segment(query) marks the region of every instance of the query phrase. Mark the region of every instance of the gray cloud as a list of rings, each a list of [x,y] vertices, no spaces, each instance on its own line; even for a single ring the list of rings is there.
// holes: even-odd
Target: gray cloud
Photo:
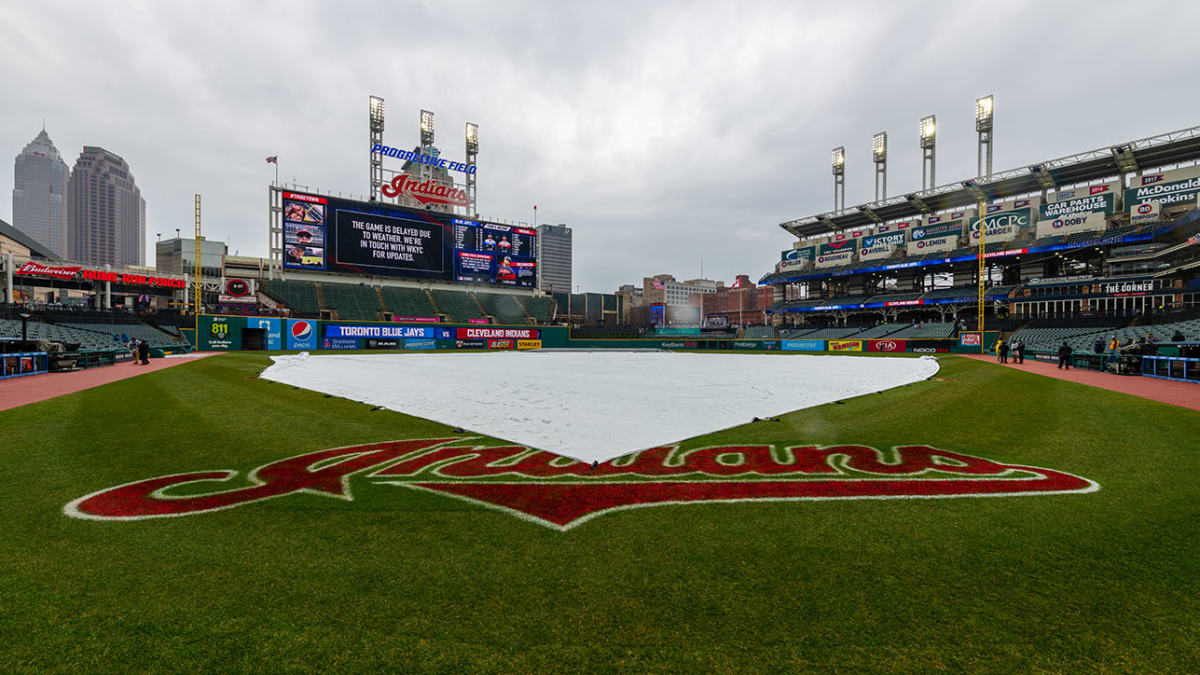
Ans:
[[[890,193],[919,188],[918,118],[936,112],[939,123],[939,183],[974,175],[973,102],[987,92],[997,96],[996,169],[1006,168],[1196,124],[1192,28],[1200,17],[1200,7],[1170,3],[636,3],[632,2],[378,3],[62,3],[16,3],[0,7],[0,84],[6,92],[0,150],[13,157],[47,119],[48,132],[71,163],[84,144],[101,145],[127,158],[148,202],[149,235],[191,229],[192,193],[203,193],[206,232],[244,254],[266,255],[266,190],[274,171],[263,158],[278,153],[281,178],[333,192],[366,194],[365,97],[375,93],[387,99],[387,142],[413,146],[418,109],[437,112],[439,144],[450,158],[461,157],[462,124],[470,120],[481,124],[479,203],[485,216],[528,221],[535,202],[542,222],[566,222],[576,229],[576,279],[585,289],[605,291],[660,271],[691,278],[704,258],[707,276],[731,280],[735,273],[765,273],[791,240],[776,224],[830,207],[829,148],[847,145],[849,204],[871,199],[870,137],[877,130],[890,131]],[[0,214],[11,214],[12,162],[0,164]]]

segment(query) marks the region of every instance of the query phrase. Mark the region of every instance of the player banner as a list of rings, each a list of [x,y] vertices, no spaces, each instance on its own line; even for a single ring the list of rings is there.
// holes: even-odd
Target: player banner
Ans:
[[[1158,201],[1150,201],[1136,205],[1130,212],[1130,225],[1138,225],[1151,222],[1156,222],[1161,219],[1161,212],[1162,204]]]
[[[1092,212],[1058,218],[1051,220],[1042,220],[1037,223],[1037,237],[1045,237],[1074,234],[1079,232],[1096,231],[1103,231],[1106,227],[1106,215],[1102,212]]]

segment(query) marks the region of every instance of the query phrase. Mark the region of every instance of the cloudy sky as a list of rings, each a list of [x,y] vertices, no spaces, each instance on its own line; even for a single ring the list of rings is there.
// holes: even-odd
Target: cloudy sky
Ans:
[[[1200,22],[1200,4],[1138,2],[577,2],[193,2],[95,3],[4,0],[0,5],[0,156],[12,157],[45,126],[69,164],[87,143],[103,146],[127,159],[147,202],[148,258],[156,235],[191,229],[193,193],[203,194],[205,232],[244,255],[266,255],[267,187],[274,174],[265,156],[280,155],[280,177],[329,192],[368,193],[367,96],[386,98],[388,144],[415,146],[419,109],[435,110],[443,155],[461,160],[463,122],[480,124],[479,206],[483,216],[528,222],[537,203],[539,222],[568,223],[575,231],[575,280],[584,290],[605,291],[654,273],[698,277],[702,258],[706,276],[730,281],[737,273],[764,274],[791,240],[777,223],[831,208],[830,148],[847,147],[847,204],[871,199],[870,138],[883,129],[890,137],[890,194],[920,188],[919,118],[939,116],[938,183],[968,178],[975,173],[974,100],[995,93],[997,171],[1200,123],[1195,31]],[[11,222],[12,161],[0,160],[0,217]]]

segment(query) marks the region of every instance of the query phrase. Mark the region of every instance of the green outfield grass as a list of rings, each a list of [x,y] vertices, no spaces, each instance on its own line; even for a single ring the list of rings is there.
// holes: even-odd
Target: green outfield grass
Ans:
[[[259,354],[226,354],[1,413],[0,539],[0,671],[260,670],[517,671],[611,670],[654,671],[825,669],[915,671],[1188,671],[1200,661],[1200,413],[947,355],[933,380],[738,427],[686,442],[688,446],[727,444],[926,444],[1000,461],[1048,467],[1090,478],[1102,487],[1091,494],[979,499],[712,504],[653,507],[605,514],[563,533],[442,495],[356,482],[353,502],[296,494],[214,513],[134,522],[95,522],[65,517],[64,504],[98,490],[160,475],[218,469],[246,470],[301,453],[373,441],[457,435],[442,425],[256,378],[269,359]]]

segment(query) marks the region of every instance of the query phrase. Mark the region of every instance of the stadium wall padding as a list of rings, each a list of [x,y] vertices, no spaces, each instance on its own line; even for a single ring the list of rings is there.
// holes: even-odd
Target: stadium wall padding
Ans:
[[[357,321],[339,321],[215,315],[200,315],[195,333],[198,351],[238,351],[256,349],[275,351],[417,350],[466,351],[517,349],[648,349],[720,351],[744,351],[863,352],[978,353],[980,347],[960,344],[959,338],[891,340],[887,339],[801,340],[764,340],[733,338],[711,338],[700,336],[657,337],[637,339],[571,339],[568,327],[561,326],[452,324],[418,324]],[[364,327],[385,327],[390,334],[382,337],[327,337],[327,327]],[[458,335],[460,329],[482,329],[517,333],[518,337],[488,337],[466,338]],[[988,340],[995,341],[995,334],[988,330]],[[297,328],[295,336],[291,335],[293,325]]]

